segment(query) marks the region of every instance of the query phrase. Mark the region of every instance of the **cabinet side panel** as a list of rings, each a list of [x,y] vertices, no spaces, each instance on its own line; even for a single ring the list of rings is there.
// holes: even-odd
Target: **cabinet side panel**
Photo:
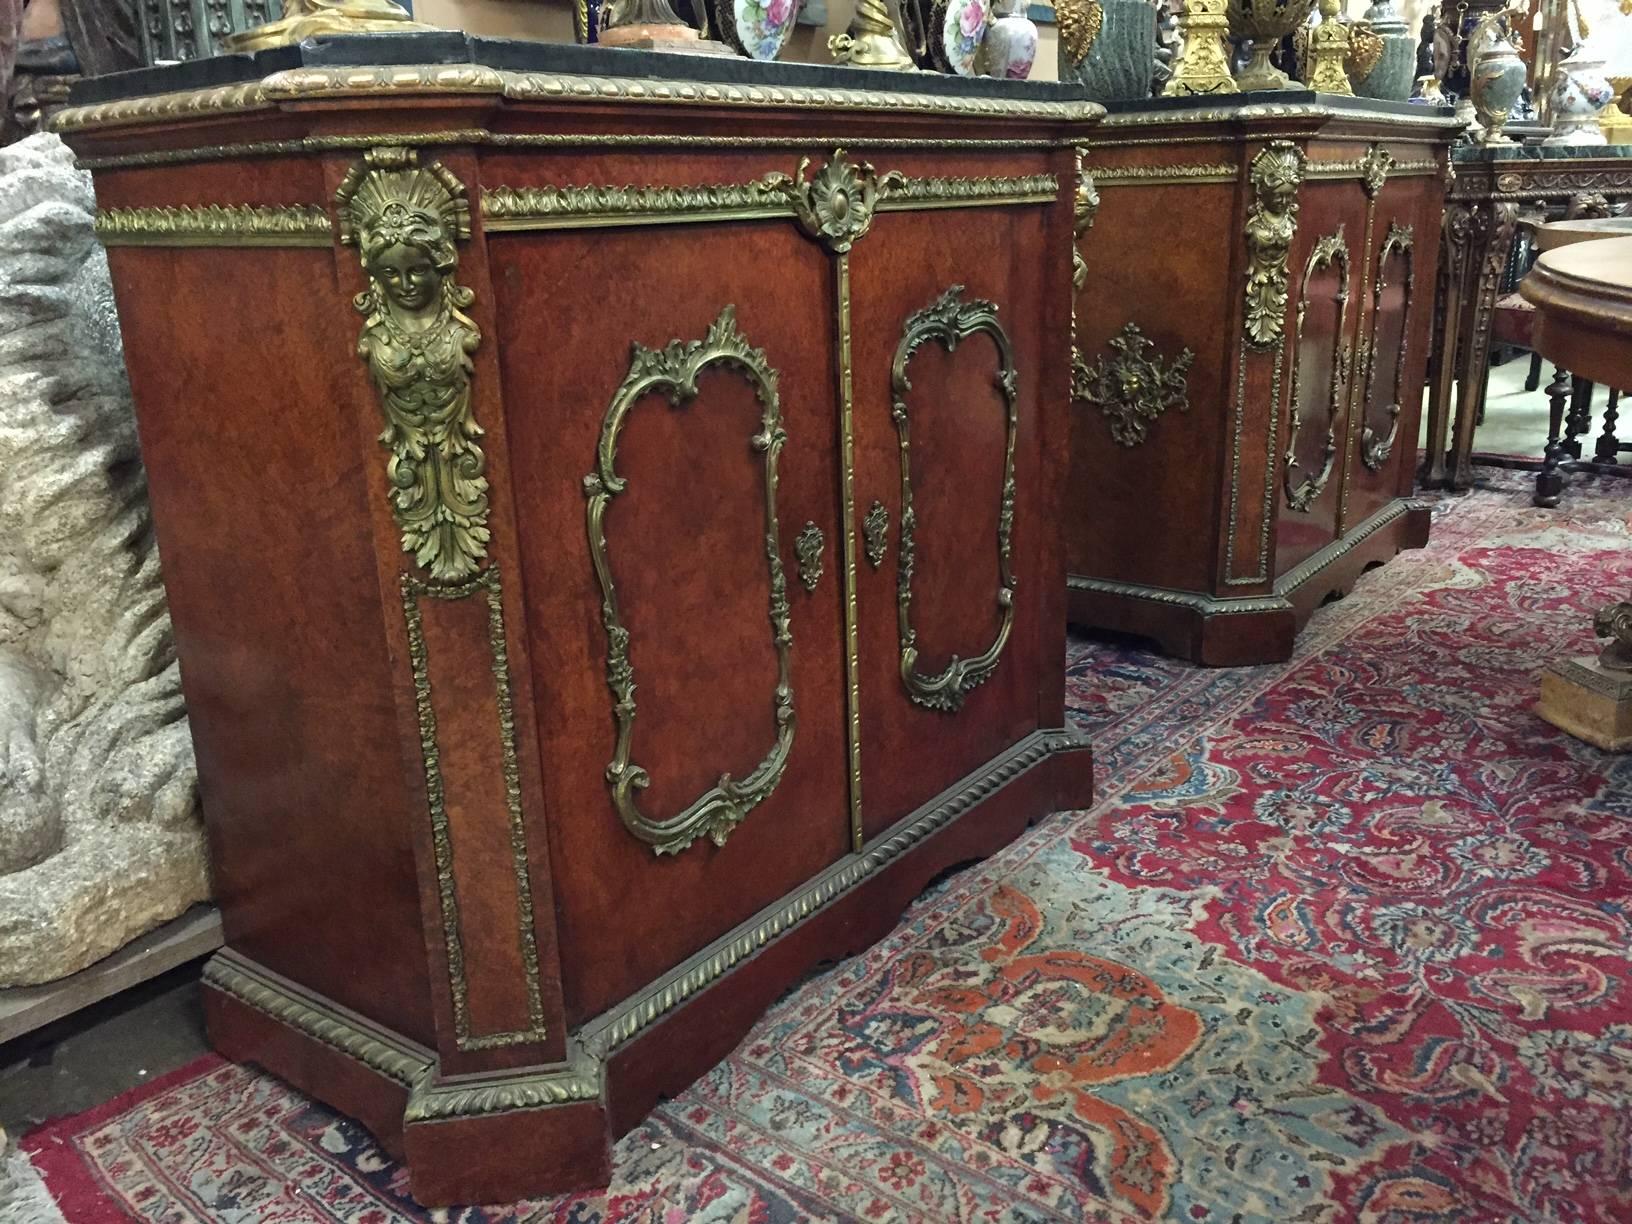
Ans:
[[[1229,277],[1235,243],[1235,184],[1178,182],[1151,186],[1124,182],[1103,186],[1097,218],[1079,243],[1089,272],[1077,299],[1078,343],[1102,402],[1072,402],[1072,462],[1063,511],[1070,573],[1107,580],[1198,591],[1210,589],[1215,562],[1217,526],[1211,523],[1222,462],[1228,462],[1232,405],[1229,376],[1239,336],[1232,323],[1239,315],[1240,286]],[[1150,369],[1133,364],[1142,358],[1167,373],[1184,364],[1184,396],[1166,398],[1154,411]],[[1126,374],[1144,373],[1137,389],[1124,382]]]
[[[141,439],[211,842],[214,883],[231,948],[413,1039],[429,1043],[432,1031],[415,873],[408,836],[400,751],[364,484],[381,476],[358,450],[355,413],[377,413],[375,404],[346,399],[342,364],[355,362],[350,304],[334,290],[333,255],[328,249],[116,249],[110,253]]]

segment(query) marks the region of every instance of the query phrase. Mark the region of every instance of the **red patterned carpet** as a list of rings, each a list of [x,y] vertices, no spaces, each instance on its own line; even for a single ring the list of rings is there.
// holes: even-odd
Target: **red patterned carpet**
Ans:
[[[1493,473],[1490,488],[1441,504],[1432,545],[1364,578],[1352,596],[1317,615],[1290,664],[1204,672],[1122,646],[1074,643],[1070,686],[1077,717],[1093,735],[1105,782],[1095,809],[1052,817],[999,855],[921,898],[885,942],[787,996],[728,1060],[620,1143],[615,1184],[603,1194],[430,1216],[405,1199],[403,1178],[356,1127],[259,1074],[209,1059],[127,1101],[36,1131],[23,1145],[69,1220],[394,1222],[403,1220],[765,1222],[835,1219],[953,1221],[1632,1221],[1632,765],[1561,736],[1529,712],[1544,663],[1591,647],[1587,612],[1632,590],[1632,484],[1579,480],[1558,512],[1532,510],[1524,473]]]

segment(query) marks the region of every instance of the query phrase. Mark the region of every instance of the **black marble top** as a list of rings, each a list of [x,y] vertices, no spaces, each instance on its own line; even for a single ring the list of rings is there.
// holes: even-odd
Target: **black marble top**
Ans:
[[[505,70],[771,87],[850,88],[969,98],[994,98],[1021,101],[1087,101],[1083,88],[1075,83],[1014,81],[987,77],[969,78],[926,72],[889,72],[832,65],[758,61],[736,56],[702,55],[477,37],[452,30],[414,33],[323,36],[293,46],[246,54],[220,56],[84,79],[72,86],[70,105],[87,105],[147,95],[213,87],[258,80],[278,71],[300,67],[356,67],[419,64],[471,64]]]
[[[1166,96],[1148,99],[1105,103],[1109,115],[1137,113],[1154,115],[1166,111],[1183,111],[1199,109],[1222,111],[1264,105],[1320,107],[1336,111],[1351,111],[1365,115],[1409,116],[1450,120],[1454,110],[1447,106],[1433,106],[1417,102],[1397,102],[1355,96],[1321,93],[1305,89],[1283,89],[1240,92],[1231,94]]]
[[[1469,143],[1455,146],[1453,150],[1453,161],[1459,163],[1473,163],[1548,162],[1578,160],[1632,158],[1632,145],[1555,145],[1533,144],[1481,145]]]

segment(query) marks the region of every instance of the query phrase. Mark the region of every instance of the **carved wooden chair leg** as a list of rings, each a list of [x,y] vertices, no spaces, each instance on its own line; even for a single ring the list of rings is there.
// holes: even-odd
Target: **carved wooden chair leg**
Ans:
[[[1531,352],[1528,372],[1523,384],[1523,390],[1527,392],[1535,392],[1540,385],[1542,369],[1542,356],[1536,352]]]
[[[1571,388],[1570,378],[1561,367],[1555,367],[1554,375],[1546,390],[1549,401],[1549,433],[1544,455],[1543,467],[1537,474],[1533,504],[1545,507],[1557,506],[1564,488],[1564,474],[1560,466],[1563,455],[1561,434],[1567,403]]]
[[[1589,380],[1579,377],[1572,377],[1572,392],[1566,417],[1563,444],[1564,453],[1571,459],[1580,459],[1582,454],[1581,436],[1590,430],[1591,403],[1595,385]]]
[[[1612,388],[1609,393],[1604,416],[1603,429],[1595,444],[1595,459],[1600,462],[1609,463],[1617,463],[1620,445],[1615,433],[1618,415],[1618,403],[1620,392]]]

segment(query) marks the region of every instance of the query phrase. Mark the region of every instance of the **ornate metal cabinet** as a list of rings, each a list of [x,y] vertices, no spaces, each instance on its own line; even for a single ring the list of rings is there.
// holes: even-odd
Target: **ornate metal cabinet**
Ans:
[[[205,973],[212,1040],[363,1120],[408,1166],[424,1202],[497,1201],[604,1179],[611,1140],[728,1051],[762,1009],[810,967],[876,940],[933,874],[994,849],[1044,812],[1090,800],[1090,757],[1064,725],[1064,561],[1058,521],[1066,474],[1073,139],[1099,112],[1060,87],[891,76],[430,36],[426,67],[355,64],[368,40],[304,44],[263,79],[249,58],[90,83],[60,126],[96,175],[198,756],[228,945]],[[663,80],[683,62],[717,80]],[[1061,252],[1039,270],[1014,252]]]
[[[1149,636],[1167,650],[1208,664],[1231,665],[1287,658],[1297,629],[1324,597],[1347,588],[1363,568],[1426,541],[1427,509],[1409,500],[1433,298],[1447,149],[1455,125],[1439,111],[1283,92],[1203,108],[1160,106],[1113,113],[1084,154],[1079,202],[1072,475],[1065,519],[1072,621]]]
[[[1454,156],[1455,179],[1446,200],[1442,239],[1443,306],[1435,320],[1434,352],[1440,356],[1431,380],[1426,433],[1427,450],[1419,475],[1424,487],[1466,489],[1473,485],[1472,457],[1475,426],[1483,415],[1494,314],[1521,214],[1533,220],[1572,216],[1607,215],[1612,205],[1624,204],[1632,192],[1632,146],[1555,146],[1514,144],[1503,146],[1458,146]]]

